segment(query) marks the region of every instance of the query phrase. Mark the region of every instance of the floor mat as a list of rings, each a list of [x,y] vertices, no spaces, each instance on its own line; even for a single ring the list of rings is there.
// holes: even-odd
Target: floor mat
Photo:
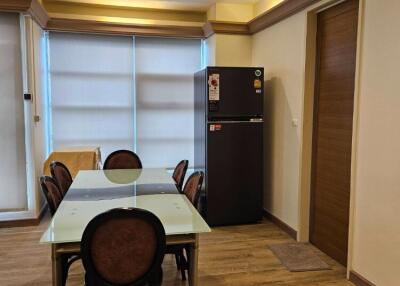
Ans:
[[[272,251],[279,259],[284,266],[290,271],[295,272],[311,271],[331,269],[329,265],[322,260],[318,255],[317,251],[310,244],[304,243],[289,243],[287,244],[280,244],[270,245],[269,247]]]

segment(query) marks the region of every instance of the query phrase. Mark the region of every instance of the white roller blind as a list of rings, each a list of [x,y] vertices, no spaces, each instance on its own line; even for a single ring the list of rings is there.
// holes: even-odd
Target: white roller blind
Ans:
[[[136,115],[137,129],[137,152],[145,167],[174,167],[181,159],[188,159],[192,166],[194,155],[194,133],[193,129],[194,121],[194,94],[193,74],[201,68],[201,40],[146,38],[136,37],[135,44],[136,96],[137,111]]]
[[[133,39],[129,37],[59,33],[50,33],[50,53],[51,131],[52,149],[71,146],[100,146],[104,158],[111,152],[118,149],[134,149],[134,108],[133,93],[134,89],[133,62]]]
[[[19,15],[14,13],[0,13],[0,116],[0,155],[1,159],[0,170],[0,211],[22,210],[27,208],[26,156],[25,145],[24,109],[22,75],[21,50]]]

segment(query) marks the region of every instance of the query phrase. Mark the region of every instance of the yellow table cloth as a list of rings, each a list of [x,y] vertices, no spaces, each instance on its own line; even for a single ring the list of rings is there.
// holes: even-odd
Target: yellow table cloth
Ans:
[[[50,164],[54,161],[58,161],[66,165],[74,179],[80,170],[93,170],[100,169],[101,160],[100,147],[68,147],[53,151],[49,156],[45,162],[43,168],[43,173],[47,176],[51,176],[50,169]]]

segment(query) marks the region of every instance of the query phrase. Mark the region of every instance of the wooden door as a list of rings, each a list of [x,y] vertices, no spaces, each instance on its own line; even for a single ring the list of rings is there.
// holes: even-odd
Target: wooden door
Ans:
[[[352,135],[355,77],[358,15],[358,0],[347,0],[317,14],[317,56],[314,113],[311,195],[310,228],[310,241],[321,250],[345,266],[347,262],[351,165]]]

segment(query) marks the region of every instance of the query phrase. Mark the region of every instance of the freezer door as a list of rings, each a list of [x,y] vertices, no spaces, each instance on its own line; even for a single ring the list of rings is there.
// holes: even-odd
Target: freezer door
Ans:
[[[206,186],[207,204],[207,222],[211,225],[224,225],[254,222],[262,218],[263,168],[263,122],[246,122],[218,122],[208,123],[207,150]]]
[[[238,117],[261,116],[263,115],[263,98],[264,94],[263,90],[264,86],[263,68],[216,68],[208,68],[207,92],[208,94],[208,118],[227,118]]]

